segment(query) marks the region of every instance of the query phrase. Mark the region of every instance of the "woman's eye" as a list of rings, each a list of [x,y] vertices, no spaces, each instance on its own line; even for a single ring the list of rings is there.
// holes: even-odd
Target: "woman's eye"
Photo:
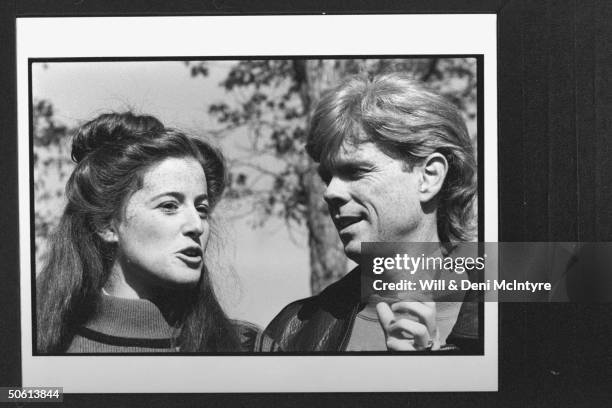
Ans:
[[[206,205],[200,205],[196,207],[199,214],[200,214],[201,218],[207,218],[209,215],[210,210],[208,206]]]
[[[163,211],[168,212],[173,212],[177,210],[178,208],[178,204],[174,202],[165,202],[159,205],[159,206]]]

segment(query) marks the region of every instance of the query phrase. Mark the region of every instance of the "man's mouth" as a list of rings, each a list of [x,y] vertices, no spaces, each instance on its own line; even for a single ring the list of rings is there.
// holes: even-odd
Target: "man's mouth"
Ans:
[[[362,216],[337,216],[335,217],[334,218],[334,222],[339,232],[340,232],[352,225],[357,223],[364,219],[363,218]]]

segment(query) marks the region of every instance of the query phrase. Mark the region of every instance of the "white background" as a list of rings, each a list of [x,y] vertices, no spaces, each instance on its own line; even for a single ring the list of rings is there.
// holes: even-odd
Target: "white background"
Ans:
[[[404,391],[486,391],[497,390],[497,308],[495,304],[485,304],[485,356],[228,356],[224,357],[192,356],[32,357],[31,336],[31,286],[29,197],[28,58],[191,56],[341,55],[484,54],[485,100],[485,241],[497,241],[497,152],[496,15],[364,15],[348,16],[182,17],[132,18],[39,18],[17,19],[17,46],[19,169],[23,386],[62,386],[67,393],[170,392],[249,392]]]

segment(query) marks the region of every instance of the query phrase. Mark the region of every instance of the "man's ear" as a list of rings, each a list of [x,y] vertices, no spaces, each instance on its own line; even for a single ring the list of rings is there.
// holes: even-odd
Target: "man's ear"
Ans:
[[[420,201],[424,203],[432,200],[441,190],[448,171],[448,163],[445,157],[441,154],[436,152],[428,156],[421,164],[421,177],[419,189],[419,193]]]
[[[111,223],[103,228],[99,229],[97,232],[98,236],[102,239],[102,241],[108,244],[115,243],[119,242],[118,241],[118,235],[115,227],[112,222]]]

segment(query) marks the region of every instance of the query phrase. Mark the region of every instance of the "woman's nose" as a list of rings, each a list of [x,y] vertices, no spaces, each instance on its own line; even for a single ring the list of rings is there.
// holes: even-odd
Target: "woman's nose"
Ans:
[[[192,208],[188,208],[185,212],[183,228],[183,234],[191,236],[195,238],[199,238],[203,234],[204,230],[204,226],[205,220],[202,219],[200,214],[195,207]]]

